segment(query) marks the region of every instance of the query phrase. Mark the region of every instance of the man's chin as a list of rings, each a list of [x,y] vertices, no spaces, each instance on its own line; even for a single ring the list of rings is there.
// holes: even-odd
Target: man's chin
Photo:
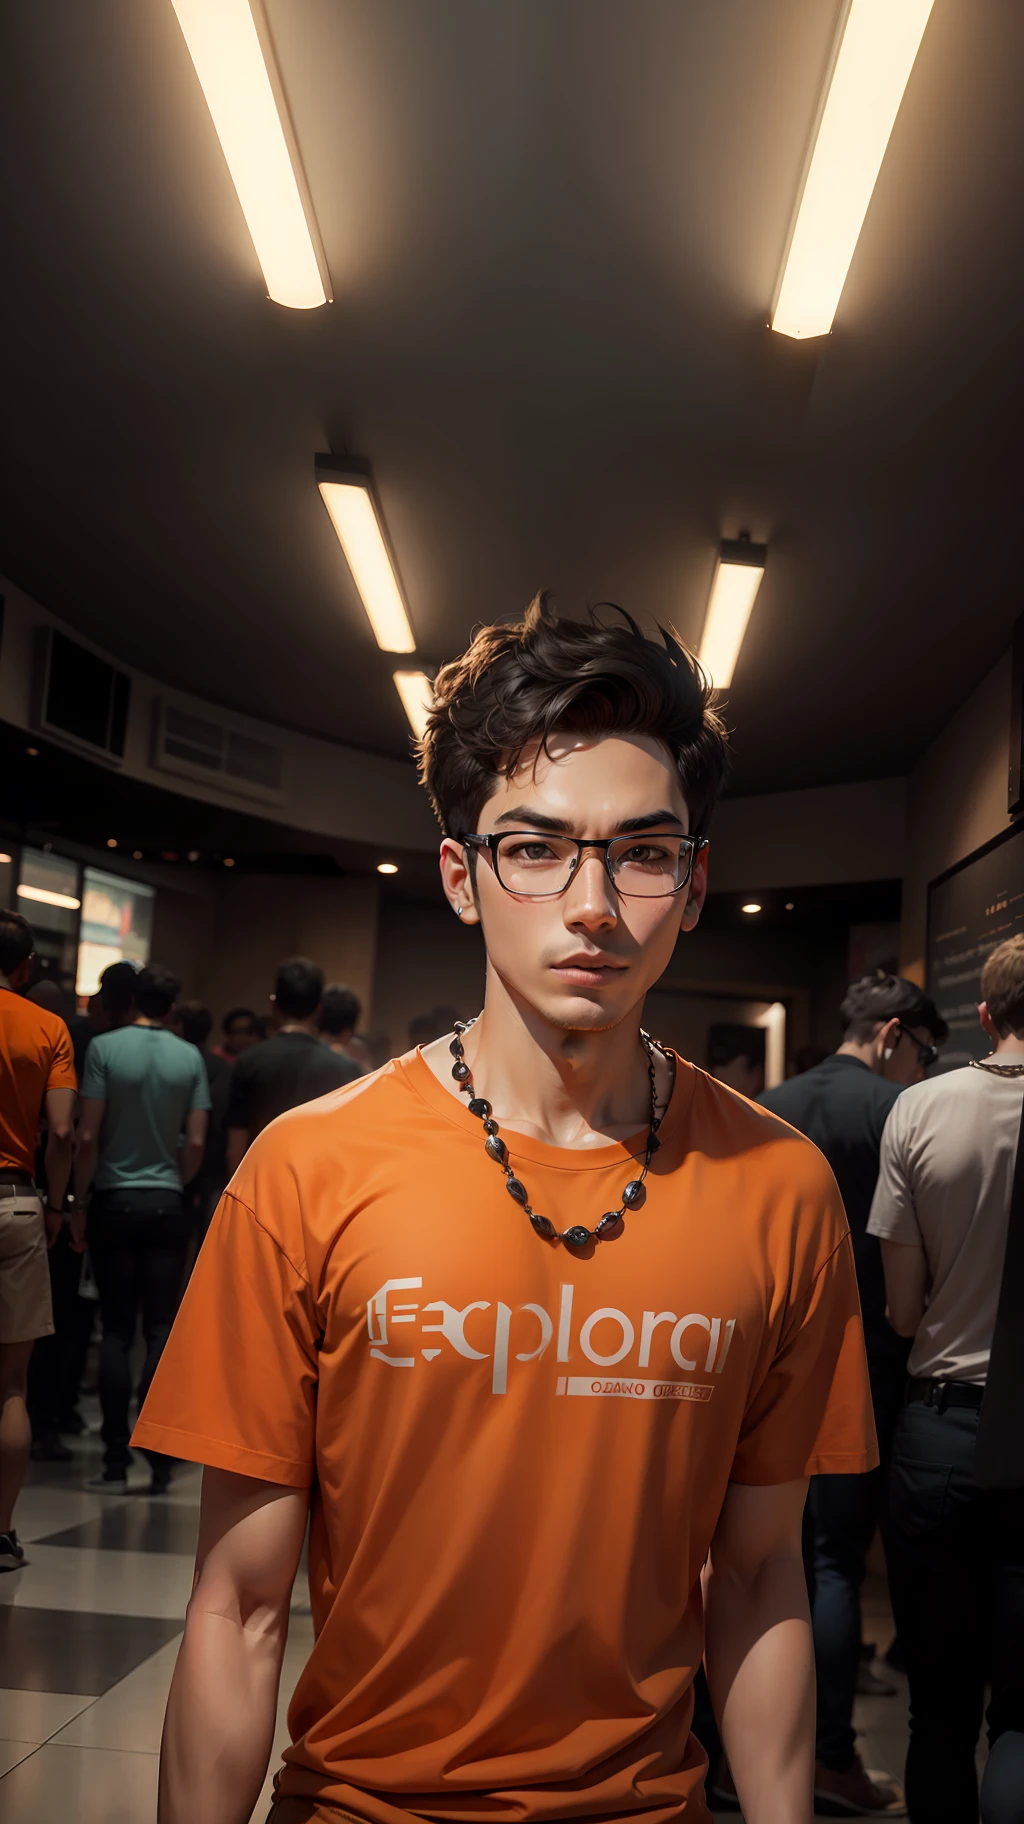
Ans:
[[[606,991],[575,988],[557,994],[544,996],[537,1009],[548,1023],[561,1031],[598,1032],[610,1030],[619,1025],[631,1010],[631,1005],[617,995],[613,998]]]

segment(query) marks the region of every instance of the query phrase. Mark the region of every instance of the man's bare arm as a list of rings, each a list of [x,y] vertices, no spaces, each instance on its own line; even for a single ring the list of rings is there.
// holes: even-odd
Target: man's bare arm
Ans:
[[[801,1550],[801,1526],[807,1483],[802,1480],[774,1486],[729,1485],[704,1575],[707,1674],[714,1708],[746,1824],[812,1824],[815,1741],[815,1681],[810,1619]]]
[[[886,1316],[891,1327],[902,1337],[914,1337],[925,1312],[928,1283],[928,1267],[926,1253],[920,1244],[881,1239],[881,1252],[886,1291]]]
[[[301,1553],[310,1492],[207,1468],[204,1472],[200,1529],[194,1585],[168,1701],[161,1752],[158,1824],[248,1824],[266,1774],[274,1733],[280,1673],[287,1632],[290,1597]]]
[[[185,1145],[183,1150],[181,1167],[183,1184],[187,1185],[195,1176],[201,1167],[204,1155],[209,1118],[209,1112],[204,1109],[195,1109],[188,1112],[185,1125]]]
[[[65,1086],[46,1090],[44,1102],[48,1133],[45,1162],[48,1209],[46,1219],[47,1245],[53,1246],[61,1227],[58,1213],[62,1209],[72,1165],[74,1108],[77,1099],[75,1091]]]

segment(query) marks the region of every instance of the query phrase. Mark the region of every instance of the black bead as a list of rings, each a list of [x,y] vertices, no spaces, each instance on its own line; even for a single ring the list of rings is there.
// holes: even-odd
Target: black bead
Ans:
[[[563,1233],[561,1238],[569,1247],[581,1248],[587,1245],[592,1239],[591,1232],[582,1225],[573,1225]]]
[[[467,1024],[456,1019],[453,1023],[453,1029],[457,1034],[461,1034],[467,1030]]]
[[[468,1065],[463,1062],[458,1062],[452,1068],[452,1076],[457,1082],[462,1083],[466,1081],[470,1076],[470,1069]]]
[[[463,1054],[461,1039],[457,1036],[450,1043],[449,1049],[452,1056],[457,1059],[461,1059]]]
[[[646,1148],[647,1156],[652,1156],[659,1150],[661,1143],[656,1134],[652,1131],[648,1137]]]
[[[542,1215],[535,1212],[530,1214],[530,1220],[536,1232],[545,1239],[553,1238],[556,1234],[554,1226],[549,1219]]]
[[[622,1204],[628,1208],[635,1208],[644,1200],[645,1188],[641,1180],[633,1180],[626,1184],[622,1194]]]
[[[483,1097],[474,1097],[468,1104],[469,1112],[476,1117],[485,1118],[491,1115],[491,1104]]]
[[[483,1125],[484,1131],[488,1134],[496,1134],[499,1130],[498,1124],[493,1118],[489,1117],[484,1120]]]
[[[491,1158],[500,1164],[504,1164],[507,1156],[507,1149],[504,1142],[496,1135],[490,1135],[485,1144],[485,1149]]]
[[[517,1203],[524,1205],[528,1202],[528,1195],[525,1185],[513,1175],[509,1175],[506,1179],[505,1188]]]
[[[621,1211],[606,1212],[597,1224],[594,1232],[597,1237],[602,1239],[607,1236],[618,1227],[624,1226]]]

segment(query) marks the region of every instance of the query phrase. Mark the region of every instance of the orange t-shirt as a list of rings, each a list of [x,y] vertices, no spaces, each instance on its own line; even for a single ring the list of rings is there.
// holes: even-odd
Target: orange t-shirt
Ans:
[[[534,1819],[706,1820],[703,1752],[689,1731],[703,1628],[699,1579],[729,1480],[771,1485],[818,1472],[866,1471],[877,1462],[851,1242],[836,1185],[820,1153],[791,1129],[681,1060],[644,1200],[617,1238],[582,1258],[537,1237],[484,1150],[480,1125],[414,1053],[351,1086],[280,1117],[258,1137],[218,1208],[134,1436],[136,1445],[312,1491],[309,1577],[316,1642],[294,1697],[280,1791],[376,1824],[515,1824]],[[627,1145],[565,1151],[503,1130],[534,1208],[567,1226],[616,1207],[635,1163]]]
[[[40,1115],[46,1091],[55,1088],[77,1089],[72,1041],[65,1021],[11,990],[0,988],[0,1178],[5,1170],[31,1174],[34,1170]]]

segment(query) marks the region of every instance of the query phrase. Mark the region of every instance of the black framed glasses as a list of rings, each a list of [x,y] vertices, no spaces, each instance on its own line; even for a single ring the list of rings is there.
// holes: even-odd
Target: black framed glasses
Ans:
[[[583,839],[529,830],[512,830],[490,835],[466,834],[462,842],[486,855],[502,889],[516,896],[534,898],[559,896],[567,890],[587,850],[600,851],[610,882],[621,897],[654,898],[670,896],[682,890],[690,880],[696,854],[707,845],[706,840],[679,834],[639,833],[608,839]]]
[[[903,1021],[899,1019],[898,1023],[901,1034],[907,1037],[917,1049],[919,1066],[923,1070],[927,1070],[937,1062],[939,1057],[938,1047],[933,1043],[920,1041],[915,1034]]]

